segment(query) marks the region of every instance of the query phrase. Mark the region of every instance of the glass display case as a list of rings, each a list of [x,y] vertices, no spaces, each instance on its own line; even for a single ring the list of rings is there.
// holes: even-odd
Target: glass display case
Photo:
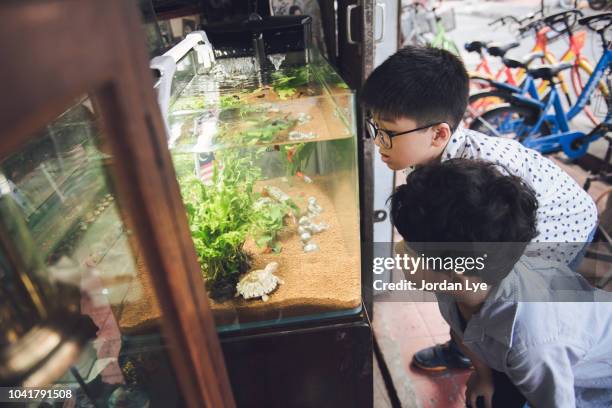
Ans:
[[[163,122],[152,85],[140,15],[135,2],[85,0],[78,2],[58,0],[32,3],[9,2],[0,4],[0,13],[7,19],[0,29],[0,48],[4,53],[5,97],[0,102],[0,406],[109,407],[170,407],[199,406],[234,407],[233,396],[200,273],[165,136]],[[113,27],[113,30],[90,30],[95,26]],[[136,315],[156,316],[145,321]],[[23,33],[16,42],[15,32]]]
[[[361,290],[358,183],[354,106],[354,95],[327,62],[316,51],[308,50],[307,64],[290,53],[268,55],[263,62],[253,57],[217,58],[212,65],[203,63],[199,52],[195,46],[178,59],[174,72],[167,111],[168,142],[189,220],[192,235],[217,325],[220,331],[353,314],[361,309]],[[138,313],[144,325],[149,316]],[[159,90],[168,85],[160,82],[157,86]]]
[[[24,384],[32,386],[49,381],[44,374],[66,372],[54,383],[66,386],[90,385],[75,391],[75,402],[109,406],[122,406],[121,401],[153,406],[177,406],[181,400],[176,385],[168,381],[173,375],[158,325],[151,325],[148,337],[130,334],[131,305],[139,305],[141,313],[148,313],[143,307],[153,308],[157,303],[138,243],[131,232],[130,217],[115,199],[114,187],[110,175],[115,160],[104,147],[106,142],[97,125],[97,114],[89,97],[83,97],[16,152],[0,160],[0,216],[2,220],[3,244],[0,248],[0,295],[4,301],[0,310],[0,344],[2,367],[0,378],[5,385],[24,377]],[[75,364],[64,366],[70,354],[80,356]],[[40,359],[47,359],[48,370],[34,369],[41,364]],[[15,253],[21,254],[21,259],[16,261]]]

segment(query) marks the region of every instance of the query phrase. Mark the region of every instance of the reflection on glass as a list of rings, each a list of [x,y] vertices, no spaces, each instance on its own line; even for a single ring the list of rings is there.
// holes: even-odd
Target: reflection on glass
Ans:
[[[57,385],[72,387],[76,396],[64,406],[155,407],[181,406],[169,360],[158,328],[159,320],[143,321],[141,314],[160,313],[137,243],[128,228],[129,220],[116,201],[108,171],[114,160],[103,148],[103,140],[96,126],[96,115],[89,99],[84,99],[57,119],[23,148],[0,161],[0,216],[2,220],[0,258],[0,351],[2,384],[44,385],[53,382]]]

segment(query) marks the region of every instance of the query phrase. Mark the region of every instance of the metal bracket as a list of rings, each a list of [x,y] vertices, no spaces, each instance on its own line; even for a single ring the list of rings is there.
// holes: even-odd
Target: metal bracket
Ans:
[[[209,69],[214,65],[215,61],[214,50],[204,31],[196,31],[187,35],[184,39],[161,56],[154,57],[150,62],[150,68],[159,71],[160,77],[154,87],[157,91],[158,102],[166,128],[167,138],[170,134],[168,120],[168,113],[171,95],[172,83],[177,67],[177,63],[189,52],[193,49],[196,53],[197,62],[201,64],[205,69]]]

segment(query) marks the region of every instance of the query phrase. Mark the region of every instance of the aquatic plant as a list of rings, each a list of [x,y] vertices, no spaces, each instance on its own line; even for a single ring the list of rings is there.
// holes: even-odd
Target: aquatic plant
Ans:
[[[213,175],[210,183],[203,183],[190,171],[185,171],[179,181],[183,198],[187,212],[191,233],[198,258],[210,297],[218,301],[227,300],[234,295],[239,277],[250,269],[252,257],[245,250],[243,245],[250,234],[258,246],[269,251],[279,252],[281,248],[277,240],[278,234],[283,228],[287,216],[297,216],[300,208],[290,199],[281,201],[266,197],[254,191],[254,185],[261,177],[261,169],[253,163],[263,154],[265,148],[255,150],[229,149],[217,153],[213,169]],[[175,160],[183,169],[187,169],[189,160]]]
[[[267,117],[253,120],[246,120],[242,122],[244,129],[236,131],[234,124],[229,123],[224,125],[224,127],[216,137],[215,142],[220,144],[250,146],[262,143],[269,143],[277,140],[282,133],[287,131],[294,127],[297,121],[286,116],[284,117],[271,118]]]
[[[173,104],[170,111],[190,111],[194,110],[197,111],[205,109],[205,100],[203,95],[198,97],[182,97],[177,99]]]
[[[262,197],[254,204],[253,231],[254,240],[257,246],[277,253],[281,251],[281,244],[277,241],[279,232],[284,228],[286,217],[296,218],[299,214],[299,207],[290,199],[282,202],[266,197]]]
[[[230,298],[234,295],[239,276],[250,268],[251,257],[244,249],[244,242],[253,222],[254,215],[252,209],[256,196],[253,191],[254,182],[260,178],[260,169],[253,165],[252,156],[236,149],[224,151],[218,158],[224,165],[220,170],[219,161],[215,161],[211,184],[204,184],[194,176],[188,176],[180,181],[183,198],[188,216],[191,234],[206,283],[206,287],[211,298],[222,301]]]
[[[295,95],[297,92],[297,88],[307,85],[309,81],[309,71],[307,67],[296,68],[273,72],[272,74],[272,87],[279,97],[280,99],[284,100]]]
[[[311,158],[315,148],[315,143],[296,143],[298,144],[286,145],[280,145],[279,149],[281,153],[281,159],[287,172],[287,175],[292,176],[296,175],[299,172],[303,171]]]

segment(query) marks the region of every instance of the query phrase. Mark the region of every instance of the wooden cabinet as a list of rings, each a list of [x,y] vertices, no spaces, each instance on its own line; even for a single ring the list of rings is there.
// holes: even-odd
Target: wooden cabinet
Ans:
[[[123,397],[154,406],[233,407],[234,403],[215,327],[201,279],[198,265],[166,142],[164,127],[155,96],[138,11],[133,1],[57,0],[53,1],[4,2],[0,7],[3,95],[0,105],[0,328],[0,381],[5,385],[41,386],[54,383],[73,387],[82,400],[90,399],[98,406],[111,406]],[[145,307],[158,307],[162,318],[147,337],[125,331],[125,305],[137,302],[146,290],[154,294]]]

